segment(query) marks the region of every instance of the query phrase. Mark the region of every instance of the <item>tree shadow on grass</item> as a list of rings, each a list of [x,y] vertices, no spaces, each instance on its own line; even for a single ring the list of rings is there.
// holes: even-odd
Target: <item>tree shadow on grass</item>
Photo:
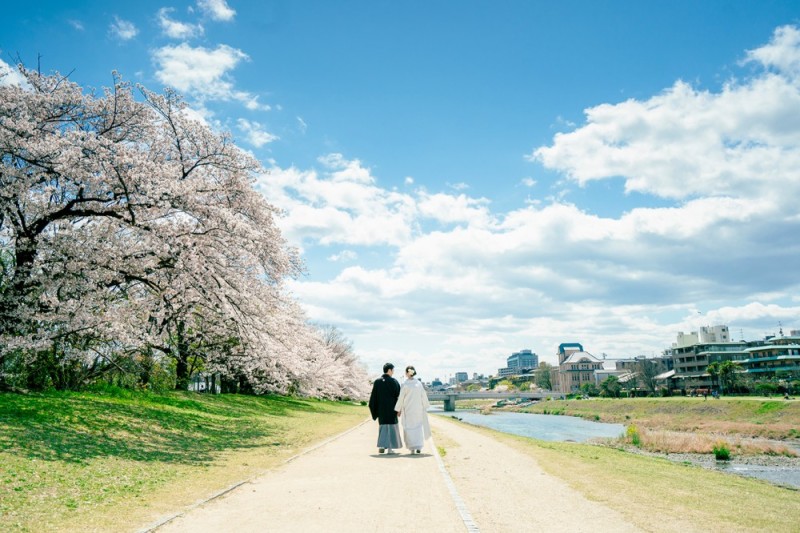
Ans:
[[[200,396],[180,393],[161,395],[135,393],[124,395],[61,393],[25,395],[2,393],[0,397],[0,450],[43,460],[55,460],[80,463],[93,458],[110,457],[139,461],[157,461],[182,464],[202,465],[212,461],[218,453],[227,450],[286,444],[277,417],[290,417],[305,413],[326,411],[324,404],[315,401],[274,396],[266,397]]]

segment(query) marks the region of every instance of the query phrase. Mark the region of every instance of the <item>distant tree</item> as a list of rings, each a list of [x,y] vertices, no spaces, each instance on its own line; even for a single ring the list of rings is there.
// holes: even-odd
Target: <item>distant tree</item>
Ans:
[[[712,387],[716,380],[719,387],[721,384],[719,378],[721,371],[721,363],[716,361],[709,364],[706,371],[709,375],[711,379]]]
[[[535,381],[536,385],[542,389],[547,390],[552,390],[551,373],[553,366],[545,361],[540,362],[537,370],[536,371]]]
[[[586,382],[581,385],[581,391],[585,396],[595,397],[599,395],[599,391],[595,383],[591,382]]]
[[[740,368],[740,365],[734,361],[729,360],[722,362],[719,366],[719,376],[721,393],[726,390],[730,391],[736,383],[737,377],[737,372]]]
[[[601,382],[600,386],[601,394],[606,397],[610,397],[615,398],[619,397],[622,387],[618,377],[613,375],[610,375],[605,379]]]
[[[628,391],[631,396],[635,395],[637,388],[638,388],[639,378],[638,372],[633,371],[629,373],[625,382],[625,387]]]
[[[511,380],[507,379],[503,379],[497,383],[497,387],[509,391],[507,392],[512,392],[517,390],[517,387]]]
[[[636,365],[636,370],[638,377],[642,384],[649,393],[655,395],[657,387],[657,382],[656,377],[659,373],[660,367],[656,362],[648,359],[641,359]]]

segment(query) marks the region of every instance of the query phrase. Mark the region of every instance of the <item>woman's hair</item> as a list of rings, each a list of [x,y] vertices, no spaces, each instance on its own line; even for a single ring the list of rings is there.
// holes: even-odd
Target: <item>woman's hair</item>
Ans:
[[[410,371],[412,377],[416,376],[416,371],[414,367],[412,366],[407,366],[405,370],[405,371],[407,375]]]

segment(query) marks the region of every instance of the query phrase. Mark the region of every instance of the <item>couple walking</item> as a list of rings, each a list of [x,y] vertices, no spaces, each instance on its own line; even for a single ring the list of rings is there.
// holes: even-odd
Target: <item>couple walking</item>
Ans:
[[[425,442],[431,435],[427,414],[429,404],[427,395],[421,382],[415,378],[417,372],[412,365],[405,368],[406,381],[401,386],[393,376],[394,364],[386,363],[383,368],[383,375],[374,382],[369,402],[369,406],[372,418],[379,421],[378,449],[380,454],[386,452],[393,454],[395,449],[402,447],[402,440],[405,440],[406,446],[413,454],[420,454]],[[401,440],[398,424],[398,415],[402,419],[403,431],[403,439]]]

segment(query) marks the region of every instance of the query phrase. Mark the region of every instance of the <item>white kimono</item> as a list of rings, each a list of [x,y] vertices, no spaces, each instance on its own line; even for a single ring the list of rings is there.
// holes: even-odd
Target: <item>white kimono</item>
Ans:
[[[403,428],[406,447],[410,450],[421,450],[424,446],[424,440],[429,439],[431,435],[427,412],[429,405],[427,394],[421,382],[414,378],[406,380],[402,385],[395,409],[401,413],[401,421]]]

